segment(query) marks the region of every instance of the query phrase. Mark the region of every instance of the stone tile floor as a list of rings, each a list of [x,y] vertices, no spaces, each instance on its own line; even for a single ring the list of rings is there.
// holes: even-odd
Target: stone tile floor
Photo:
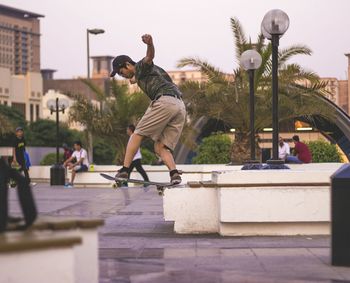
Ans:
[[[162,204],[162,199],[152,187],[147,193],[141,188],[120,189],[116,190],[110,188],[66,189],[59,187],[51,187],[46,184],[38,184],[34,190],[37,205],[41,215],[73,216],[86,217],[103,217],[107,223],[100,231],[100,283],[131,282],[150,282],[154,283],[163,282],[206,282],[210,283],[221,282],[287,282],[350,282],[350,268],[342,267],[334,267],[330,265],[330,238],[325,236],[309,237],[304,236],[290,237],[221,237],[215,234],[205,235],[178,235],[173,232],[173,223],[163,221]],[[11,190],[10,199],[10,209],[12,214],[17,215],[20,211],[17,203],[15,190]]]

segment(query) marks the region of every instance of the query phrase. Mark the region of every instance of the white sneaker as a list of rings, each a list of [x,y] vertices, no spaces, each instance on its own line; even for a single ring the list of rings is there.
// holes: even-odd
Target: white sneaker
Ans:
[[[73,188],[73,184],[72,183],[68,183],[63,186],[66,188]]]

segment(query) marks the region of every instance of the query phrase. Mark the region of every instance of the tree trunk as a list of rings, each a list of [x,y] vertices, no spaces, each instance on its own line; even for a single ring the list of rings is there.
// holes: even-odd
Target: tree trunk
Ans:
[[[235,139],[232,145],[231,150],[230,156],[232,165],[233,164],[242,164],[246,161],[250,160],[250,137],[248,133],[244,132],[245,133],[239,132],[235,134]],[[255,143],[256,149],[256,160],[260,160],[261,155],[259,146],[257,141],[257,139]]]
[[[87,140],[88,144],[87,146],[88,158],[90,163],[93,163],[93,137],[91,131],[87,130]]]

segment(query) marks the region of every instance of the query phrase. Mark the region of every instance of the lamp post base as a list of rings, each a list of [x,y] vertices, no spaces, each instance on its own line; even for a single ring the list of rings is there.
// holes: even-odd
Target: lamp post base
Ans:
[[[286,166],[284,161],[282,160],[267,160],[267,164],[263,166],[262,170],[279,169],[291,169],[287,166]]]
[[[50,169],[50,184],[51,186],[56,185],[65,185],[65,167],[60,164],[54,164]]]
[[[263,166],[259,160],[246,160],[242,168],[240,169],[243,170],[260,170],[264,167]]]

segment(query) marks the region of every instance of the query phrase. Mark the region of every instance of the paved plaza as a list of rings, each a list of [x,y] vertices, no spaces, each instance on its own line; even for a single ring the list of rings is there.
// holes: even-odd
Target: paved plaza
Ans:
[[[325,236],[311,237],[302,236],[296,237],[221,237],[215,234],[207,235],[178,235],[173,232],[173,223],[163,221],[162,200],[153,187],[146,192],[143,188],[115,189],[108,188],[66,189],[62,187],[51,187],[46,184],[38,184],[34,191],[40,215],[101,218],[105,219],[105,225],[100,231],[100,245],[99,249],[100,261],[100,283],[129,282],[206,282],[210,283],[217,282],[350,282],[350,268],[330,266],[330,238]],[[15,190],[11,190],[10,206],[12,215],[18,215],[19,211]]]

